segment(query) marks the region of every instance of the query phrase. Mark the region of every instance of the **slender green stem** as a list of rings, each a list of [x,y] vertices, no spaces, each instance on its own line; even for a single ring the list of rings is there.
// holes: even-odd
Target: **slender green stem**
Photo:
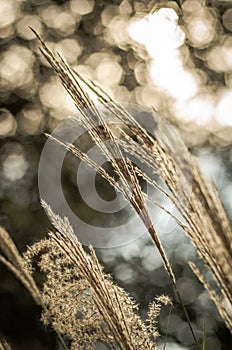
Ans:
[[[187,321],[197,349],[197,350],[201,350],[193,329],[191,323],[188,313],[178,289],[176,282],[175,276],[171,266],[165,252],[161,242],[152,224],[148,230],[148,231],[162,258],[164,265],[171,280],[175,291],[176,293],[185,315]],[[142,219],[146,226],[146,222],[142,216]]]
[[[161,242],[152,224],[148,230],[148,231],[162,258],[164,265],[171,280],[175,291],[176,293],[185,315],[188,324],[195,343],[196,347],[197,350],[201,350],[193,329],[191,323],[188,313],[178,289],[176,282],[175,276],[171,266],[165,252]],[[146,222],[143,217],[142,219],[146,226]]]
[[[197,350],[201,350],[200,346],[193,329],[190,318],[189,317],[187,310],[185,306],[182,298],[180,294],[177,286],[175,282],[173,281],[172,280],[174,287],[175,291],[181,305],[185,315],[187,321],[192,335],[196,346]]]

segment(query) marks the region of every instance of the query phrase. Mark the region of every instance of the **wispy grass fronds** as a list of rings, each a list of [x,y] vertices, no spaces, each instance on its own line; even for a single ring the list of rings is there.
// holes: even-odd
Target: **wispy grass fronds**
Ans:
[[[0,350],[11,350],[11,347],[5,340],[1,340],[0,343]]]
[[[111,163],[121,180],[121,184],[116,189],[120,191],[139,215],[160,253],[164,263],[186,315],[198,350],[199,346],[192,329],[191,324],[178,291],[173,271],[151,219],[146,203],[146,196],[143,192],[137,178],[138,171],[128,158],[123,156],[123,152],[136,157],[147,166],[144,176],[150,184],[154,184],[155,179],[154,175],[158,174],[162,178],[168,189],[166,193],[168,197],[175,205],[186,224],[177,221],[191,239],[196,247],[199,254],[212,272],[220,288],[223,295],[232,306],[232,231],[230,223],[215,186],[206,181],[195,158],[190,154],[184,145],[176,140],[176,134],[171,131],[169,126],[153,111],[153,116],[156,127],[154,128],[152,136],[142,127],[134,117],[119,104],[115,103],[102,89],[92,82],[87,81],[71,69],[60,55],[55,56],[35,32],[40,42],[40,50],[59,76],[65,88],[72,98],[80,113],[82,122],[96,143]],[[122,139],[108,126],[104,115],[95,105],[84,88],[83,84],[89,88],[115,120],[115,125],[119,120],[125,127],[118,127],[124,137]],[[67,144],[66,147],[82,159],[84,158],[78,149]],[[109,182],[114,186],[113,181]]]
[[[42,320],[45,325],[53,327],[64,349],[69,349],[61,336],[66,335],[69,340],[71,350],[81,349],[86,350],[95,349],[95,344],[102,343],[110,345],[112,349],[133,350],[145,349],[156,350],[155,340],[158,335],[156,324],[159,316],[161,303],[165,304],[170,303],[169,298],[162,296],[153,302],[148,313],[148,320],[145,324],[138,314],[138,306],[130,296],[121,288],[113,283],[111,276],[104,273],[93,248],[89,247],[90,254],[85,251],[73,231],[67,218],[62,218],[54,214],[51,209],[46,203],[42,202],[58,232],[49,232],[47,239],[42,240],[27,248],[22,257],[8,234],[4,229],[0,228],[0,247],[6,257],[0,255],[0,261],[7,266],[28,290],[34,299],[42,307]],[[39,269],[44,276],[44,282],[40,291],[34,280],[34,273]],[[3,340],[0,344],[0,350],[10,350],[10,346]]]
[[[156,324],[157,324],[158,318],[159,317],[162,305],[169,306],[172,308],[173,305],[171,299],[165,295],[161,295],[158,297],[156,297],[150,305],[149,307],[148,316],[147,323],[148,321],[148,327],[151,333],[159,335]]]
[[[37,304],[41,305],[41,295],[39,289],[38,289],[34,280],[29,270],[24,268],[24,263],[23,259],[13,241],[8,233],[0,226],[0,249],[4,255],[0,255],[0,260],[19,280],[26,288],[30,293],[33,298]]]
[[[42,301],[45,306],[42,319],[45,324],[51,325],[61,333],[67,335],[71,342],[71,349],[94,349],[94,344],[101,342],[108,344],[114,349],[156,349],[154,339],[158,333],[155,326],[151,327],[146,326],[137,313],[138,307],[125,291],[113,283],[111,276],[104,273],[92,247],[89,248],[90,254],[84,250],[67,219],[54,214],[49,206],[43,202],[48,214],[58,231],[49,233],[49,238],[38,242],[28,249],[24,256],[30,270],[36,260],[39,267],[46,277],[42,292]],[[152,310],[157,303],[157,311],[155,315],[151,312],[150,322],[154,322],[159,315],[160,303],[155,301]]]
[[[45,311],[45,306],[43,302],[41,293],[33,277],[34,268],[33,268],[32,264],[29,264],[27,258],[23,258],[19,252],[15,244],[8,233],[4,228],[0,227],[0,249],[3,254],[4,255],[0,254],[0,262],[4,264],[14,275],[22,284],[28,291],[36,303]],[[63,346],[64,350],[68,350],[64,342],[57,329],[54,326],[54,331],[55,331],[60,342]],[[3,349],[7,350],[7,343],[2,342],[4,343],[0,344],[6,346]],[[41,256],[42,251],[40,251],[38,256]],[[43,248],[47,251],[47,246]]]
[[[56,58],[40,37],[35,33],[41,44],[40,49],[42,53],[59,76],[65,88],[72,98],[76,106],[80,113],[83,124],[87,129],[90,134],[103,153],[111,163],[115,171],[119,175],[121,182],[121,186],[117,188],[138,214],[146,227],[159,251],[169,275],[174,284],[176,283],[173,271],[151,219],[145,202],[145,198],[138,180],[133,166],[130,160],[124,157],[115,137],[105,121],[103,116],[96,107],[86,91],[83,89],[82,85],[64,59],[59,54]],[[132,131],[138,131],[138,123],[134,120],[132,116],[123,109],[119,109],[127,119],[123,122],[130,127]],[[153,145],[151,137],[143,129],[139,129],[141,134],[138,134],[146,144]],[[163,162],[164,164],[170,161],[167,155]],[[115,114],[118,108],[111,104]],[[159,153],[156,158],[160,160],[163,153]],[[162,164],[162,169],[167,170]],[[108,110],[111,111],[110,105]],[[71,145],[67,145],[69,149]],[[111,142],[106,142],[108,140]]]
[[[229,299],[226,299],[222,300],[222,296],[218,296],[218,295],[211,287],[194,263],[190,262],[189,265],[200,281],[204,286],[208,292],[217,307],[220,314],[222,318],[225,322],[227,326],[231,333],[232,333],[232,309],[230,304],[230,310],[228,309],[228,305],[224,306],[228,300]]]
[[[149,137],[140,125],[136,124],[137,130],[136,135],[140,135],[135,143],[129,136],[123,140],[130,140],[129,143],[124,142],[123,148],[129,150],[134,157],[138,152],[138,159],[146,164],[154,173],[158,172],[163,179],[171,193],[165,192],[159,188],[152,178],[147,174],[140,174],[148,183],[152,184],[168,197],[175,205],[181,214],[186,224],[179,220],[175,220],[184,230],[191,239],[195,246],[198,253],[211,271],[219,286],[222,294],[221,298],[217,299],[214,293],[205,283],[221,314],[223,309],[223,317],[232,334],[231,322],[232,324],[232,318],[231,314],[224,315],[227,311],[224,307],[220,308],[221,302],[218,300],[226,299],[232,309],[232,230],[230,222],[215,185],[213,181],[207,182],[202,172],[196,159],[181,145],[173,139],[173,135],[163,123],[161,119],[154,112],[154,119],[159,127],[158,131],[154,130],[154,141]],[[114,103],[110,96],[92,82],[87,82],[78,74],[79,79],[85,82],[96,94],[99,100],[107,107],[110,102],[110,107],[116,118],[125,118],[124,121],[128,120],[127,112],[122,112],[122,108]],[[141,143],[143,147],[141,150]]]
[[[232,306],[232,229],[219,195],[213,182],[207,183],[195,159],[192,160],[193,185],[193,189],[187,210],[186,219],[188,219],[189,227],[188,233],[191,237],[201,256],[209,267],[217,281],[223,294],[229,301]]]

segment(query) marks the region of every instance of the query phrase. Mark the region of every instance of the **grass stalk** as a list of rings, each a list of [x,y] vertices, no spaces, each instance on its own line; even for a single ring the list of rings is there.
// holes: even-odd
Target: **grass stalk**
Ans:
[[[98,144],[101,150],[110,161],[115,171],[122,180],[122,185],[117,188],[131,205],[140,217],[148,231],[162,258],[165,267],[171,280],[189,326],[197,350],[201,350],[196,337],[188,314],[178,289],[174,273],[158,235],[152,223],[145,201],[145,197],[138,182],[136,175],[136,171],[129,160],[124,158],[112,131],[108,127],[106,122],[101,114],[95,106],[85,90],[81,87],[80,80],[78,77],[59,54],[57,59],[54,55],[48,48],[41,38],[35,33],[41,44],[40,50],[44,56],[59,76],[65,88],[73,99],[76,106],[80,113],[83,125],[86,127],[94,141]],[[131,132],[136,132],[145,149],[148,149],[152,156],[160,160],[158,166],[162,174],[167,177],[165,181],[168,183],[172,193],[177,185],[177,179],[179,174],[175,174],[173,161],[166,151],[166,154],[146,131],[140,127],[140,126],[130,114],[112,101],[109,102],[113,102],[106,109],[118,116],[126,125],[130,125]],[[82,159],[86,158],[77,148],[67,145],[67,149],[73,151],[73,153]],[[107,104],[109,98],[108,95],[103,96],[98,90],[97,96],[101,96],[100,100]],[[110,146],[105,147],[105,139],[111,140]],[[88,164],[96,168],[95,164],[88,159]],[[94,129],[97,121],[97,125],[101,125],[101,129]],[[106,179],[116,187],[110,179],[106,174]],[[183,207],[182,202],[179,207]]]

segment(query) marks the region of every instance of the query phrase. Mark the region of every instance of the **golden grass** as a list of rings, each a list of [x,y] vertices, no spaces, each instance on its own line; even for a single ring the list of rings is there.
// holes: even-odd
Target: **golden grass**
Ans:
[[[195,158],[185,148],[180,149],[180,145],[173,140],[173,135],[166,129],[162,120],[154,112],[154,119],[160,129],[155,134],[156,139],[152,138],[124,108],[117,104],[99,87],[92,82],[87,81],[69,67],[65,61],[58,53],[57,59],[40,38],[40,50],[59,76],[65,88],[72,98],[81,116],[82,122],[102,151],[112,163],[115,170],[123,181],[121,186],[115,184],[108,174],[103,175],[131,204],[143,221],[154,242],[158,248],[171,279],[175,282],[175,278],[171,267],[162,246],[156,231],[151,221],[145,201],[146,196],[142,191],[136,176],[137,169],[132,164],[129,159],[124,158],[118,144],[140,158],[154,173],[158,172],[167,186],[171,194],[166,194],[175,205],[181,214],[186,224],[178,222],[192,240],[198,252],[212,272],[220,287],[223,296],[232,304],[232,273],[231,244],[232,232],[230,223],[218,193],[214,184],[206,181]],[[120,121],[130,130],[120,129],[124,137],[122,141],[108,126],[104,117],[94,105],[81,83],[83,83],[94,92],[98,99],[115,118],[115,122]],[[85,160],[87,159],[74,145],[64,145],[77,156]],[[154,180],[148,174],[144,174],[144,178],[154,185]],[[105,147],[106,139],[110,139],[110,148]],[[101,129],[94,127],[101,124]],[[136,141],[131,137],[136,135]],[[105,171],[99,168],[101,174]],[[128,199],[128,193],[132,194]]]
[[[153,111],[153,115],[157,128],[153,137],[119,104],[115,103],[103,90],[92,82],[87,81],[70,68],[60,55],[55,56],[35,32],[40,42],[40,50],[59,76],[65,88],[72,98],[80,114],[81,121],[97,145],[111,163],[121,182],[116,182],[114,178],[74,145],[49,137],[65,147],[73,154],[86,162],[106,179],[129,202],[144,224],[160,254],[178,297],[181,302],[197,348],[201,349],[192,328],[190,320],[176,285],[175,275],[152,221],[147,205],[147,199],[159,206],[142,190],[137,175],[141,176],[170,199],[181,214],[182,220],[169,213],[192,240],[199,255],[212,273],[219,287],[221,294],[216,294],[194,264],[190,263],[191,268],[209,292],[228,328],[232,332],[232,319],[225,302],[232,308],[232,231],[230,223],[214,184],[206,181],[195,158],[189,153],[187,149],[178,143],[161,118]],[[92,246],[89,254],[84,250],[73,231],[67,219],[56,215],[46,203],[42,202],[57,230],[55,233],[50,232],[48,238],[30,246],[22,259],[8,234],[0,228],[0,247],[5,256],[0,256],[0,260],[17,276],[34,297],[35,301],[42,306],[44,324],[51,324],[58,334],[67,335],[71,341],[71,349],[92,349],[94,344],[99,341],[110,344],[113,349],[156,349],[154,339],[157,335],[155,321],[159,314],[161,302],[170,303],[169,299],[161,298],[150,305],[148,321],[144,323],[137,314],[137,306],[125,291],[113,283],[111,278],[104,273]],[[115,120],[115,128],[109,127],[103,113],[96,107],[83,86],[85,86],[95,94],[99,101]],[[41,292],[37,287],[33,279],[33,268],[36,264],[47,277]],[[132,155],[145,164],[149,171],[143,172],[130,161],[129,157],[124,157],[122,151],[126,151],[128,155]],[[155,179],[157,173],[168,187],[166,191],[159,186]],[[120,121],[123,126],[118,126],[117,121]]]
[[[67,219],[54,214],[49,206],[45,202],[41,203],[46,209],[57,231],[48,233],[48,238],[40,241],[29,247],[22,257],[7,232],[0,228],[1,238],[4,242],[1,247],[6,257],[0,256],[1,260],[14,274],[28,290],[42,309],[42,320],[45,325],[52,326],[59,336],[64,349],[68,349],[60,335],[66,335],[71,342],[70,349],[94,349],[94,345],[99,342],[109,344],[112,349],[132,350],[147,349],[156,350],[155,338],[159,336],[156,324],[162,304],[167,305],[173,305],[168,297],[162,296],[154,300],[149,309],[147,321],[143,322],[138,313],[138,306],[130,296],[121,288],[113,283],[111,276],[104,273],[93,248],[89,247],[90,254],[84,250],[73,231]],[[33,278],[36,266],[46,277],[41,290],[37,288]],[[4,342],[0,345],[4,350],[8,349]],[[14,259],[10,253],[14,251]]]
[[[4,340],[3,340],[1,341],[0,342],[0,350],[11,350],[11,348],[9,344]]]

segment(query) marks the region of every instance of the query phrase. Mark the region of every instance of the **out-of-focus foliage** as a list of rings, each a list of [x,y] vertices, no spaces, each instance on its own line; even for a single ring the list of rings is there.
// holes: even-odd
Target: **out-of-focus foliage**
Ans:
[[[0,224],[11,232],[20,249],[44,235],[49,223],[40,208],[37,185],[37,170],[39,158],[45,139],[42,133],[52,131],[66,116],[76,113],[76,109],[57,78],[38,50],[36,39],[29,26],[35,29],[52,50],[58,50],[77,72],[103,86],[117,102],[130,102],[154,108],[175,124],[190,148],[205,146],[196,152],[206,173],[215,177],[227,208],[231,211],[232,115],[232,0],[141,1],[125,0],[106,1],[100,0],[0,0],[0,183]],[[124,248],[100,252],[107,268],[114,273],[115,278],[146,308],[155,295],[171,290],[170,282],[163,271],[160,258],[154,252],[154,248],[145,237]],[[207,348],[211,350],[228,350],[230,339],[207,294],[193,276],[187,265],[189,259],[196,260],[196,254],[188,240],[181,232],[171,233],[161,236],[177,275],[180,291],[191,312],[198,333],[205,320],[207,335]],[[15,342],[15,349],[52,349],[52,340],[45,340],[28,321],[21,327],[22,321],[27,319],[26,315],[35,317],[35,310],[26,305],[16,306],[15,295],[20,294],[23,300],[28,298],[18,284],[14,284],[4,269],[0,277],[5,287],[1,287],[0,304],[1,309],[0,324],[0,333]],[[171,315],[166,350],[178,349],[177,341],[188,349],[191,343],[186,323],[177,308]],[[164,313],[160,322],[161,332],[166,332],[168,315]],[[15,313],[19,315],[14,324],[4,305],[12,305],[11,314]],[[215,151],[214,146],[222,147]],[[162,221],[159,230],[162,234]],[[33,334],[32,338],[28,337],[28,333]]]

